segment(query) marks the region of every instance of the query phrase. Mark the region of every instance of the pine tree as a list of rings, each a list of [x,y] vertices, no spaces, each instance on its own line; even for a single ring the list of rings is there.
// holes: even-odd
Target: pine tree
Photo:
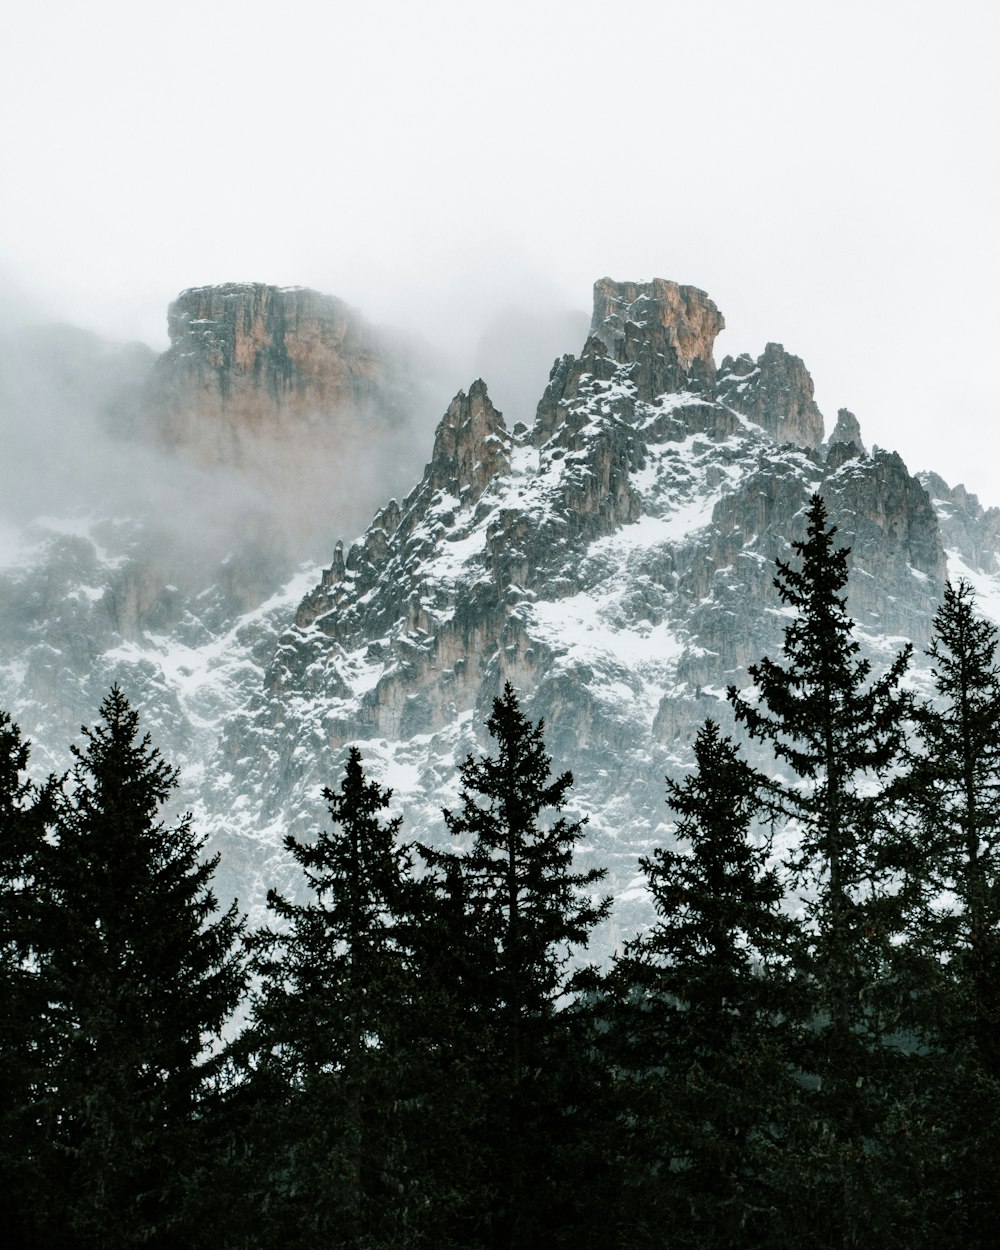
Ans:
[[[671,1245],[707,1248],[762,1244],[784,1195],[770,1192],[777,1138],[796,1093],[790,1070],[787,966],[792,925],[781,909],[783,883],[768,863],[768,844],[752,830],[762,811],[763,779],[740,758],[733,743],[708,719],[695,740],[696,771],[681,782],[668,780],[668,803],[678,817],[676,850],[660,848],[640,860],[658,917],[652,929],[631,943],[611,974],[618,1010],[611,1014],[607,1043],[621,1082],[633,1095],[626,1107],[631,1133],[626,1202],[631,1211],[630,1245],[661,1246],[664,1226],[672,1228]]]
[[[443,813],[451,836],[471,844],[465,852],[421,851],[429,863],[451,881],[450,900],[462,908],[460,923],[473,933],[479,973],[467,977],[467,1014],[480,1022],[477,1032],[453,1040],[452,1047],[489,1036],[491,1048],[477,1058],[482,1073],[479,1152],[483,1195],[479,1234],[485,1244],[501,1246],[556,1244],[554,1228],[562,1221],[562,1236],[571,1239],[569,1205],[561,1203],[557,1159],[578,1158],[585,1146],[575,1134],[576,1125],[565,1104],[566,1087],[571,1077],[578,1083],[587,1061],[572,1032],[572,1016],[559,1008],[572,987],[571,952],[586,945],[593,927],[607,916],[611,901],[594,898],[592,889],[604,877],[604,870],[573,871],[574,850],[583,836],[584,822],[561,815],[573,780],[569,772],[551,779],[551,760],[545,751],[542,722],[533,725],[524,715],[509,682],[494,703],[487,727],[497,746],[495,757],[468,757],[461,766],[461,809]],[[557,817],[548,824],[542,814],[549,811]]]
[[[203,858],[204,841],[193,832],[189,816],[167,824],[161,814],[177,784],[177,773],[139,732],[138,716],[116,686],[100,707],[103,723],[84,731],[85,746],[72,748],[76,763],[57,811],[57,840],[48,857],[45,878],[52,927],[41,961],[55,1046],[48,1059],[46,1106],[52,1142],[47,1179],[52,1189],[50,1239],[76,1246],[199,1245],[200,1197],[187,1182],[205,1166],[207,1105],[218,1069],[221,1034],[243,992],[242,926],[235,904],[220,916],[210,883],[218,858]]]
[[[997,663],[998,628],[976,614],[974,592],[968,583],[947,584],[929,651],[937,698],[915,709],[916,739],[905,787],[914,824],[906,847],[919,905],[911,911],[910,947],[922,955],[920,987],[913,997],[914,1025],[926,1050],[921,1069],[926,1157],[929,1161],[925,1200],[933,1209],[939,1243],[972,1247],[994,1245],[999,1214],[993,1163],[1000,1141],[1000,725],[1000,667]]]
[[[322,832],[310,843],[288,836],[284,844],[304,873],[312,897],[301,904],[270,890],[267,903],[281,923],[279,929],[258,936],[260,987],[243,1047],[251,1054],[252,1087],[262,1098],[257,1129],[263,1136],[264,1175],[270,1190],[263,1203],[273,1211],[258,1244],[367,1246],[405,1244],[408,1209],[405,1166],[400,1156],[404,1128],[397,1114],[407,1040],[407,966],[400,922],[409,871],[409,852],[396,844],[402,819],[381,820],[392,794],[366,778],[358,749],[351,747],[340,790],[323,790],[335,830]]]
[[[965,1002],[961,1015],[965,1046],[973,1047],[980,1065],[1000,1078],[1000,769],[1000,731],[996,717],[1000,703],[1000,669],[996,661],[998,630],[992,623],[976,615],[974,593],[968,583],[946,584],[944,600],[935,618],[935,635],[930,649],[937,699],[916,709],[915,720],[919,745],[910,775],[911,793],[919,812],[921,839],[929,851],[926,861],[931,890],[939,896],[947,890],[950,903],[924,919],[931,924],[941,954],[949,954],[949,975],[964,988]]]
[[[45,996],[37,965],[37,953],[47,919],[38,890],[46,829],[51,821],[55,782],[51,779],[39,790],[26,777],[30,749],[8,714],[0,711],[0,1005],[0,1191],[6,1196],[0,1206],[0,1242],[11,1249],[33,1244],[33,1212],[43,1197],[36,1183],[41,1150],[37,1105],[43,1075],[42,1066]]]
[[[447,861],[459,867],[466,894],[496,945],[498,980],[494,989],[503,1010],[512,1052],[516,1052],[523,1025],[530,1015],[549,1012],[568,986],[570,948],[586,946],[594,926],[608,915],[609,902],[593,900],[591,888],[606,875],[603,869],[573,872],[574,849],[583,836],[586,819],[572,821],[561,815],[549,826],[539,820],[545,809],[561,813],[574,780],[568,771],[551,781],[551,760],[544,748],[544,721],[534,725],[524,716],[511,683],[495,701],[486,727],[497,744],[497,757],[467,758],[460,767],[462,810],[443,813],[450,834],[457,839],[473,838],[470,852]]]
[[[857,1245],[884,1232],[894,1215],[872,1189],[873,1146],[887,1113],[893,1053],[884,1042],[894,1026],[891,962],[901,922],[891,866],[883,853],[886,829],[886,778],[901,755],[908,701],[899,688],[913,648],[906,646],[882,677],[871,679],[871,664],[863,658],[846,605],[849,549],[836,547],[822,497],[814,494],[808,508],[806,539],[792,544],[801,567],[779,560],[775,585],[783,602],[797,614],[785,632],[784,665],[766,658],[750,669],[758,701],[728,691],[737,718],[755,739],[766,741],[797,780],[784,788],[781,806],[797,830],[798,848],[793,857],[794,874],[803,892],[803,936],[799,984],[808,995],[813,1017],[811,1057],[806,1061],[816,1085],[812,1136],[803,1143],[803,1166],[813,1177],[809,1206],[827,1211],[823,1244]]]

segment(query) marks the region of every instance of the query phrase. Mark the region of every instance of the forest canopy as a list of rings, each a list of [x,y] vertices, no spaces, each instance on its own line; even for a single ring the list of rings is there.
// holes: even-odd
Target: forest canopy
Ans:
[[[356,746],[324,792],[328,821],[310,840],[284,839],[300,875],[297,893],[268,892],[269,924],[252,931],[235,903],[221,907],[211,887],[217,865],[189,818],[166,819],[177,778],[116,686],[76,746],[69,775],[31,780],[29,745],[8,713],[0,713],[1,1236],[8,1247],[234,1247],[480,1248],[993,1247],[1000,1215],[994,1165],[1000,1149],[1000,692],[996,627],[978,615],[969,585],[946,586],[930,648],[935,694],[921,701],[905,688],[910,646],[879,674],[862,655],[845,599],[849,567],[818,495],[790,561],[778,563],[774,585],[791,613],[781,653],[750,668],[753,691],[728,691],[737,726],[771,751],[774,768],[755,769],[711,718],[696,735],[693,770],[664,784],[675,839],[638,861],[657,917],[604,968],[586,963],[589,937],[610,912],[600,871],[574,865],[586,822],[569,815],[572,775],[554,773],[542,722],[532,723],[509,682],[496,696],[487,724],[491,749],[459,763],[460,795],[434,846],[412,841]],[[787,830],[796,831],[788,857],[773,852]]]

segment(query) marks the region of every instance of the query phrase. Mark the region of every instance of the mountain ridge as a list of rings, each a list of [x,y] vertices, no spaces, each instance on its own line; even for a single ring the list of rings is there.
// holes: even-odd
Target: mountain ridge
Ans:
[[[59,730],[88,698],[90,716],[112,679],[123,683],[189,779],[185,799],[225,857],[226,884],[256,904],[268,884],[287,885],[281,833],[307,834],[321,818],[320,788],[335,781],[350,743],[359,744],[372,775],[393,786],[410,835],[440,837],[440,808],[454,797],[455,760],[482,746],[481,726],[504,680],[513,680],[531,717],[544,717],[549,751],[577,780],[573,803],[591,816],[585,859],[610,866],[621,928],[629,932],[648,918],[636,886],[637,856],[670,834],[661,778],[686,766],[694,733],[708,714],[730,726],[724,688],[745,683],[747,665],[779,648],[786,617],[772,585],[775,558],[788,558],[810,494],[821,491],[852,555],[851,609],[875,666],[905,637],[925,646],[945,576],[973,576],[988,608],[997,588],[1000,513],[931,474],[914,477],[897,454],[863,446],[858,420],[844,409],[827,441],[807,369],[778,343],[758,357],[728,355],[716,369],[712,348],[724,318],[704,291],[670,282],[616,283],[604,278],[595,285],[594,316],[583,349],[557,358],[531,424],[508,425],[481,378],[455,396],[439,423],[425,471],[405,498],[385,501],[355,543],[337,545],[326,568],[281,565],[242,601],[223,588],[226,563],[206,566],[200,582],[164,589],[170,562],[150,563],[149,538],[134,534],[134,551],[117,570],[114,542],[102,566],[97,530],[63,535],[46,558],[4,575],[6,604],[0,695],[54,760]],[[109,608],[129,567],[134,588],[171,608],[136,608],[127,637]],[[251,584],[257,547],[252,535],[242,548]]]

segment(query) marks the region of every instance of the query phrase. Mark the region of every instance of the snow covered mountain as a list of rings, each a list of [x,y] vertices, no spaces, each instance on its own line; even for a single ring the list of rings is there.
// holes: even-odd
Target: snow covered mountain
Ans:
[[[58,767],[80,719],[89,720],[113,679],[141,708],[159,746],[182,768],[186,802],[225,856],[221,888],[256,906],[268,884],[289,884],[280,836],[313,828],[324,818],[319,789],[338,780],[348,744],[358,743],[369,772],[393,787],[407,836],[441,837],[440,808],[455,800],[455,759],[479,748],[492,697],[511,679],[533,718],[543,717],[555,767],[575,773],[574,804],[590,818],[586,858],[607,868],[618,906],[604,948],[648,918],[636,858],[670,835],[662,777],[687,765],[692,738],[707,714],[729,725],[724,687],[745,682],[747,664],[778,650],[786,618],[772,585],[775,557],[788,557],[810,495],[819,489],[853,554],[850,607],[877,665],[906,639],[925,645],[946,575],[974,581],[984,612],[1000,606],[1000,513],[931,474],[916,479],[895,453],[864,449],[857,420],[843,409],[827,442],[806,367],[779,344],[715,364],[712,347],[723,317],[703,291],[669,282],[622,283],[598,281],[591,332],[580,354],[558,359],[532,423],[506,424],[481,380],[454,397],[436,431],[430,463],[405,500],[385,502],[357,543],[336,546],[330,566],[297,569],[271,515],[198,559],[182,558],[163,523],[58,517],[36,520],[0,575],[0,700],[34,738],[36,758]],[[212,374],[197,374],[233,430],[226,354],[213,339]],[[171,430],[192,428],[192,419],[175,391],[169,403]],[[303,423],[304,415],[284,399],[278,423]],[[366,387],[379,370],[370,360],[363,371]],[[406,391],[389,387],[396,412]],[[272,333],[258,314],[254,334]],[[198,309],[220,306],[203,293]]]

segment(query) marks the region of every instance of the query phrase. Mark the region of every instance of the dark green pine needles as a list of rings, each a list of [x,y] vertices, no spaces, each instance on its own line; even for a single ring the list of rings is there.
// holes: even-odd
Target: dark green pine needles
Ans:
[[[101,721],[73,751],[76,762],[56,814],[57,838],[47,854],[44,872],[49,931],[38,958],[48,997],[49,1052],[42,1108],[51,1143],[42,1170],[50,1189],[41,1218],[72,1234],[74,1245],[104,1247],[193,1243],[201,1214],[188,1186],[212,1147],[202,1133],[218,1068],[220,1037],[245,989],[242,943],[243,922],[234,905],[221,916],[209,884],[218,858],[202,858],[203,842],[193,831],[188,817],[166,822],[161,814],[177,783],[177,774],[139,732],[137,714],[116,686],[101,706]]]

